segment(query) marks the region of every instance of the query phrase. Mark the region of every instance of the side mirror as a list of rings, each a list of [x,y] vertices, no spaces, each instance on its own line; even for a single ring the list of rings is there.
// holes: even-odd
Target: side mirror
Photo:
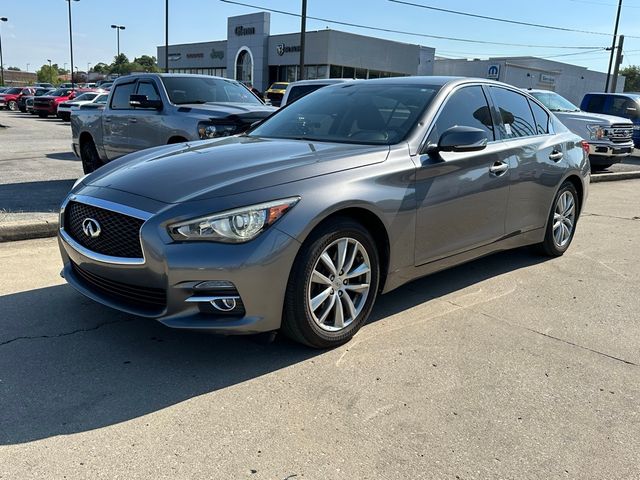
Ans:
[[[485,131],[477,128],[462,126],[455,126],[446,130],[441,136],[438,142],[437,149],[438,152],[471,152],[483,150],[487,146],[488,138]]]
[[[135,108],[150,109],[160,110],[164,107],[161,100],[149,100],[147,96],[138,94],[131,94],[129,102],[130,106]]]

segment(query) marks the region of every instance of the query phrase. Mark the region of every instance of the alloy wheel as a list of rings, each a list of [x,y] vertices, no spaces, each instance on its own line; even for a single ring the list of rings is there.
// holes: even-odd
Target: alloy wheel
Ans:
[[[343,237],[334,241],[325,248],[313,267],[307,290],[307,303],[312,317],[316,324],[323,330],[333,332],[339,331],[351,325],[364,308],[370,290],[371,276],[371,265],[368,253],[360,242],[350,237]]]
[[[574,229],[576,212],[575,205],[575,199],[573,195],[570,191],[565,191],[557,198],[553,219],[553,239],[557,247],[564,247],[570,240]]]

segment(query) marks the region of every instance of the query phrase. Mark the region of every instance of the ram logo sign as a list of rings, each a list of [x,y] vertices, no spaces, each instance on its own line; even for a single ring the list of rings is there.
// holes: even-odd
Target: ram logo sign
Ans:
[[[488,66],[487,77],[489,79],[493,79],[497,80],[499,79],[500,69],[500,65],[494,65],[496,64]]]

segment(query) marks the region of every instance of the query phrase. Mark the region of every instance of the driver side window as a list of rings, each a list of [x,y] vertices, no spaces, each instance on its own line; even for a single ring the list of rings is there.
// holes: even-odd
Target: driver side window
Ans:
[[[490,108],[481,86],[470,86],[461,88],[450,95],[439,115],[432,130],[429,135],[427,144],[437,144],[439,139],[443,132],[452,127],[457,126],[464,126],[478,128],[485,131],[489,141],[495,140],[494,129]]]

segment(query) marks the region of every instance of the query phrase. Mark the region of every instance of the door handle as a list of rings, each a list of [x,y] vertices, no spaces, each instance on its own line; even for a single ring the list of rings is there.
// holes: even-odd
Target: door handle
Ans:
[[[509,166],[507,163],[500,161],[496,161],[489,169],[490,173],[496,176],[500,176],[504,174],[509,168]]]
[[[137,123],[137,119],[132,117],[129,119],[130,123]]]
[[[549,159],[555,162],[556,162],[560,161],[563,157],[563,152],[562,152],[555,149],[550,153],[549,158]]]

